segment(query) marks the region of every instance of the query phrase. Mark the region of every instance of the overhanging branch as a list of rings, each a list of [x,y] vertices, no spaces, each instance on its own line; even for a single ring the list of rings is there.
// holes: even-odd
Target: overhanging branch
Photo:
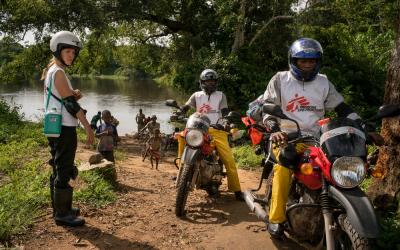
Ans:
[[[277,20],[293,19],[295,17],[291,16],[276,16],[269,19],[269,20],[256,34],[252,39],[249,44],[251,46],[261,35],[268,27],[271,23]]]

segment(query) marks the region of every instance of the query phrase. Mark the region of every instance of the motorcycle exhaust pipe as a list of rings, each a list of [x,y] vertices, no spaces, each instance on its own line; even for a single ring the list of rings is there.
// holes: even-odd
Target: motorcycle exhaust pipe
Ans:
[[[246,190],[243,195],[246,203],[249,208],[250,208],[251,212],[255,213],[257,217],[261,220],[265,222],[267,218],[266,218],[267,216],[265,211],[262,206],[258,203],[254,201],[255,196],[254,195],[250,190]]]

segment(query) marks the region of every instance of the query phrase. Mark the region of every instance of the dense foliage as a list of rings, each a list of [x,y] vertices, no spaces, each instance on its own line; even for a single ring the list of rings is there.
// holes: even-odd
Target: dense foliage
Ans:
[[[209,1],[191,0],[178,1],[174,0],[147,1],[105,0],[99,1],[57,0],[53,1],[29,0],[14,1],[2,0],[0,16],[0,29],[7,35],[0,43],[0,82],[9,83],[31,78],[47,65],[50,53],[47,47],[50,32],[66,29],[79,33],[83,39],[85,47],[70,73],[84,75],[116,74],[133,77],[142,71],[185,92],[191,92],[198,89],[197,78],[202,69],[208,67],[216,69],[221,75],[219,88],[226,92],[231,106],[236,109],[244,109],[248,103],[262,93],[272,75],[277,71],[287,70],[287,48],[298,37],[312,37],[320,41],[324,48],[324,66],[322,70],[345,96],[346,100],[362,114],[367,115],[381,103],[387,65],[394,38],[393,25],[395,15],[399,10],[398,1],[392,0],[340,0],[332,1],[312,0],[304,1],[286,0],[282,1],[218,0]],[[16,40],[26,30],[35,30],[37,44],[22,48]]]

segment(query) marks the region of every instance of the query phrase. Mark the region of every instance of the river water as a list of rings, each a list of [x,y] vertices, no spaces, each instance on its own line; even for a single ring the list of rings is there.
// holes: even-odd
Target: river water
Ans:
[[[83,97],[79,102],[82,107],[87,110],[87,118],[89,122],[94,115],[99,111],[106,109],[110,110],[112,114],[120,123],[117,128],[120,135],[130,134],[137,131],[137,126],[135,121],[135,117],[141,107],[145,116],[157,115],[157,120],[161,126],[161,131],[165,133],[171,133],[174,127],[168,123],[172,109],[164,104],[166,99],[172,99],[185,100],[175,90],[164,86],[158,86],[153,80],[121,80],[99,79],[82,79],[74,78],[71,80],[73,88],[81,90]],[[17,105],[21,107],[21,112],[23,112],[27,120],[37,121],[43,118],[43,82],[32,82],[24,85],[0,85],[0,97],[4,98],[8,103]]]

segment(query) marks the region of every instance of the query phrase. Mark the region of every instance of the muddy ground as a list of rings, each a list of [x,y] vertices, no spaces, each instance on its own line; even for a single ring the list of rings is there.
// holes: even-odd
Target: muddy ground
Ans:
[[[45,216],[40,217],[35,224],[26,234],[16,237],[13,243],[23,249],[194,249],[304,249],[289,239],[282,241],[273,241],[265,230],[265,224],[250,213],[245,203],[236,201],[232,193],[227,192],[226,178],[222,187],[221,197],[214,199],[208,198],[206,192],[199,190],[189,194],[186,217],[179,219],[174,215],[175,195],[174,182],[171,178],[178,172],[173,164],[174,152],[167,153],[163,158],[158,170],[152,169],[148,160],[143,163],[140,156],[141,148],[137,141],[128,137],[123,137],[119,147],[125,152],[126,158],[116,163],[118,185],[117,190],[118,198],[116,202],[102,208],[94,208],[81,205],[82,215],[86,221],[86,225],[80,228],[73,228],[56,226],[52,220],[50,205]],[[258,171],[239,170],[240,181],[243,189],[257,186],[260,174]],[[89,155],[95,151],[86,150],[80,144],[77,154],[77,159],[87,162]]]

